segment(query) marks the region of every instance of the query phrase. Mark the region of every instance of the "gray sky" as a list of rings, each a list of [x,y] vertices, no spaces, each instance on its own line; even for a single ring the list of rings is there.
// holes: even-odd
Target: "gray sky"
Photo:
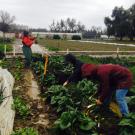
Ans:
[[[48,27],[52,22],[54,20],[66,19],[68,17],[77,19],[77,20],[86,25],[87,28],[90,28],[92,26],[100,26],[104,27],[104,17],[106,16],[110,16],[112,12],[112,9],[116,6],[122,6],[125,8],[129,8],[134,2],[135,4],[135,0],[0,0],[0,10],[4,10],[15,16],[16,18],[15,22],[19,24],[22,24],[38,28],[38,27],[43,28],[48,28]]]

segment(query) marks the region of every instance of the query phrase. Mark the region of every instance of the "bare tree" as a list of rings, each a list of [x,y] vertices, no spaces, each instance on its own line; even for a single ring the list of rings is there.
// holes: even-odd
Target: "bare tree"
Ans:
[[[85,25],[81,24],[81,22],[78,22],[77,26],[76,30],[77,28],[77,32],[83,32],[85,29]]]
[[[3,38],[5,38],[5,33],[9,31],[11,25],[14,21],[15,20],[15,16],[11,16],[8,12],[1,10],[0,13],[0,29],[3,33]]]
[[[60,21],[57,21],[56,24],[54,20],[53,23],[48,27],[50,27],[50,31],[55,32],[83,32],[85,29],[85,25],[84,25],[79,22],[77,22],[77,20],[72,18],[71,20],[71,18],[67,18],[66,20],[61,19]]]

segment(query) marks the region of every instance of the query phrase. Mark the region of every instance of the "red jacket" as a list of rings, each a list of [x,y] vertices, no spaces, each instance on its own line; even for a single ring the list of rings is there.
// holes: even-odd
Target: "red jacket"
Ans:
[[[24,36],[22,39],[23,46],[24,45],[30,47],[32,46],[33,42],[33,40],[36,38],[32,38],[28,36]]]
[[[99,86],[99,99],[103,102],[109,95],[111,91],[115,89],[115,90],[124,88],[129,89],[132,85],[132,73],[126,68],[119,65],[107,64],[99,65],[97,66],[93,64],[84,64],[81,69],[82,73],[82,76],[85,77],[95,76],[97,80],[99,80],[100,85]]]

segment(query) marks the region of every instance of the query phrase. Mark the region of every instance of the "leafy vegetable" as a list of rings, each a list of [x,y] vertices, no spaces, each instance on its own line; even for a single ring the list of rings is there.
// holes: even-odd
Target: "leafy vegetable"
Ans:
[[[29,108],[26,104],[20,97],[16,97],[14,100],[14,102],[12,106],[13,109],[15,109],[17,114],[22,117],[25,118],[30,114],[30,109]]]
[[[135,113],[129,113],[127,116],[122,119],[118,125],[120,126],[120,134],[118,135],[126,135],[126,134],[130,135],[134,135],[135,133],[135,127],[134,129],[135,125]]]
[[[11,135],[39,135],[37,131],[35,129],[31,128],[23,128],[19,129],[13,132]]]

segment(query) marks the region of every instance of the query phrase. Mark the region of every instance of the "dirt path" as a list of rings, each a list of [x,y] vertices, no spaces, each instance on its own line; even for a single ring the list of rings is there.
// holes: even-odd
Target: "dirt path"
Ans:
[[[18,53],[23,54],[22,50],[22,46],[23,46],[20,39],[18,39],[14,42],[13,47],[13,51],[12,51],[8,53],[13,53],[17,54]],[[33,53],[37,53],[42,54],[46,53],[47,50],[43,47],[41,47],[41,46],[37,44],[33,44],[31,48]]]
[[[40,92],[38,85],[31,70],[28,70],[25,74],[24,78],[25,80],[25,86],[29,87],[28,88],[28,89],[27,93],[28,95],[32,100],[32,114],[30,115],[33,115],[33,120],[30,122],[32,123],[36,126],[42,128],[44,128],[44,130],[49,127],[49,119],[48,119],[49,117],[47,112],[46,111],[47,107],[46,109],[47,105],[46,107],[45,104],[42,98],[39,96]],[[48,134],[46,133],[44,133],[44,135]]]
[[[129,44],[115,43],[104,42],[92,41],[88,41],[82,40],[78,41],[74,40],[70,40],[68,41],[80,42],[89,43],[102,44],[109,45],[122,46],[135,47],[135,44]]]
[[[19,89],[17,93],[16,94],[17,96],[21,96],[21,97],[26,103],[30,108],[30,114],[26,119],[22,119],[22,118],[16,116],[15,119],[14,126],[14,130],[19,128],[32,127],[38,131],[39,133],[39,135],[50,135],[49,131],[48,133],[48,128],[50,127],[51,123],[49,119],[51,118],[49,111],[50,111],[50,107],[45,103],[44,99],[40,97],[40,88],[39,88],[37,83],[31,70],[25,69],[24,69],[22,73],[24,76],[23,80],[20,81],[22,82],[17,82],[17,84],[16,88],[18,88]]]

